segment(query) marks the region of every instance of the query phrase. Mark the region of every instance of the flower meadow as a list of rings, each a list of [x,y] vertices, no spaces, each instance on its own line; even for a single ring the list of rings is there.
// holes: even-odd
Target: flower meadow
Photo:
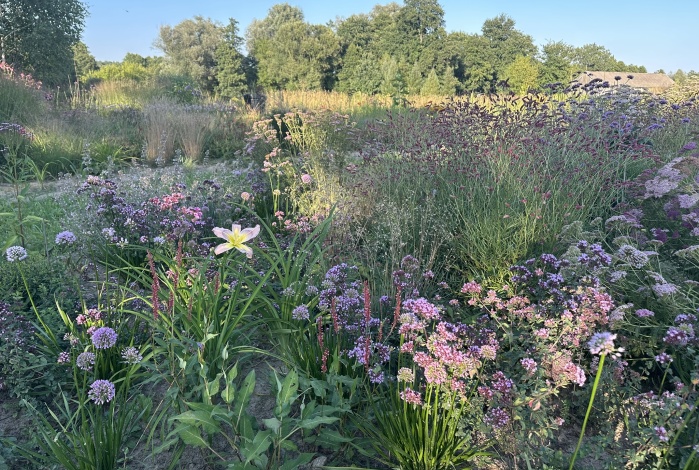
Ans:
[[[6,241],[0,267],[0,389],[5,413],[14,413],[32,432],[5,429],[0,436],[0,468],[114,469],[118,468],[335,469],[690,469],[699,467],[699,155],[699,101],[690,95],[679,100],[597,82],[544,95],[446,103],[439,109],[395,109],[381,119],[357,124],[353,117],[328,110],[278,110],[249,126],[246,140],[222,160],[195,165],[168,154],[156,168],[136,162],[64,176],[40,190],[26,164],[26,148],[35,145],[21,125],[0,127],[5,188],[0,233]]]

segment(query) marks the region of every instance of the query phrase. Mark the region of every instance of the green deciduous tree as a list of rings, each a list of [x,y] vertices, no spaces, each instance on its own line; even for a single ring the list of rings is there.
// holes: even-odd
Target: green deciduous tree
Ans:
[[[515,59],[512,63],[505,68],[504,77],[508,81],[509,85],[514,92],[520,94],[525,94],[531,89],[536,89],[539,79],[539,66],[533,58],[520,56]]]
[[[340,42],[334,32],[327,26],[307,24],[303,19],[303,14],[299,9],[283,4],[273,6],[266,18],[252,23],[246,33],[248,51],[254,58],[257,63],[258,83],[264,87],[280,89],[300,89],[311,90],[332,88],[335,80],[335,73],[340,56]]]
[[[687,81],[687,75],[682,69],[678,69],[675,73],[671,75],[671,77],[675,82],[676,84],[680,85]]]
[[[359,92],[367,94],[373,94],[378,93],[382,80],[381,69],[377,67],[378,59],[370,52],[364,50],[353,44],[348,47],[344,56],[342,69],[338,73],[338,81],[336,90],[347,93],[354,93]]]
[[[0,60],[17,65],[47,83],[53,85],[72,80],[74,73],[73,53],[72,46],[79,41],[87,12],[85,5],[79,0],[0,0]]]
[[[541,59],[541,63],[539,78],[539,84],[542,85],[556,83],[567,85],[573,77],[573,65],[574,47],[563,42],[549,42],[542,46]]]
[[[617,61],[608,49],[598,44],[593,43],[584,45],[575,49],[573,55],[573,64],[578,67],[578,71],[616,71]]]
[[[440,32],[444,26],[444,11],[437,0],[404,0],[404,5],[400,10],[398,17],[398,21],[402,29],[412,35],[416,36],[420,45],[422,45],[428,37]]]
[[[485,21],[482,27],[482,35],[487,41],[493,53],[491,57],[491,62],[494,67],[498,79],[501,78],[506,67],[514,61],[518,56],[529,57],[535,56],[537,49],[533,42],[532,37],[523,33],[515,28],[515,21],[507,15],[500,15],[496,17]]]
[[[215,53],[217,49],[225,40],[225,28],[219,23],[196,15],[194,18],[185,20],[173,27],[168,25],[161,26],[158,38],[155,42],[155,46],[166,54],[166,65],[171,72],[190,77],[202,90],[213,92],[217,84],[215,75],[216,63]]]

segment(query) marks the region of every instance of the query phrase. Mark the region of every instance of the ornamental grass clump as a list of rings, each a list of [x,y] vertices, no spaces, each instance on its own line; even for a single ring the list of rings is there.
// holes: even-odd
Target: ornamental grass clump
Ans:
[[[427,227],[444,227],[449,250],[443,250],[441,256],[455,256],[456,268],[473,277],[491,277],[500,282],[507,278],[509,266],[527,257],[554,248],[556,234],[570,221],[588,219],[596,208],[610,206],[622,197],[625,183],[655,162],[655,155],[644,134],[621,131],[612,126],[616,114],[605,116],[602,105],[584,105],[571,109],[524,100],[518,109],[505,106],[490,108],[469,102],[452,103],[435,116],[418,113],[392,116],[386,123],[372,127],[368,131],[377,143],[365,150],[364,171],[357,183],[359,193],[373,201],[362,218],[371,221],[372,231],[386,230],[395,214],[381,209],[393,200],[399,208],[414,200],[417,207],[434,205],[437,209],[431,213],[438,218],[426,222]],[[406,187],[418,195],[413,199],[404,197]]]

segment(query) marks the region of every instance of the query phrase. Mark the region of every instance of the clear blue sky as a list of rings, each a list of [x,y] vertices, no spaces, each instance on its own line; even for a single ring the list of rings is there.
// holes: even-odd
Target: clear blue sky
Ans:
[[[440,0],[444,10],[447,30],[478,34],[485,19],[505,13],[515,20],[517,29],[532,36],[538,46],[550,41],[562,41],[575,46],[594,43],[604,46],[619,60],[636,65],[645,65],[650,73],[659,69],[672,72],[678,69],[699,71],[699,0],[672,0],[661,2],[638,0],[590,0],[582,1],[560,0]],[[263,0],[85,0],[90,12],[86,22],[83,40],[97,60],[120,61],[128,51],[145,56],[161,54],[152,47],[161,25],[174,25],[197,14],[226,24],[231,17],[238,21],[243,33],[252,19],[263,19],[271,6],[284,1]],[[308,22],[318,24],[357,13],[367,13],[378,3],[385,4],[390,2],[371,0],[290,0],[286,2],[302,9]]]

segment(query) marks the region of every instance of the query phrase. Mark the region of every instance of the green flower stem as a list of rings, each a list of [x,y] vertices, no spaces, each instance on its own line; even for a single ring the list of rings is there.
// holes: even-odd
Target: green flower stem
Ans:
[[[575,450],[570,462],[569,470],[572,470],[583,439],[588,419],[592,409],[594,399],[598,386],[600,380],[604,362],[607,354],[601,354],[597,372],[594,382],[590,399],[583,423],[579,439],[576,446]]]
[[[25,276],[20,264],[18,264],[22,262],[17,260],[17,266],[21,276],[28,296],[33,310],[38,320],[45,331],[50,331],[49,329],[43,320],[34,302],[32,294]]]

